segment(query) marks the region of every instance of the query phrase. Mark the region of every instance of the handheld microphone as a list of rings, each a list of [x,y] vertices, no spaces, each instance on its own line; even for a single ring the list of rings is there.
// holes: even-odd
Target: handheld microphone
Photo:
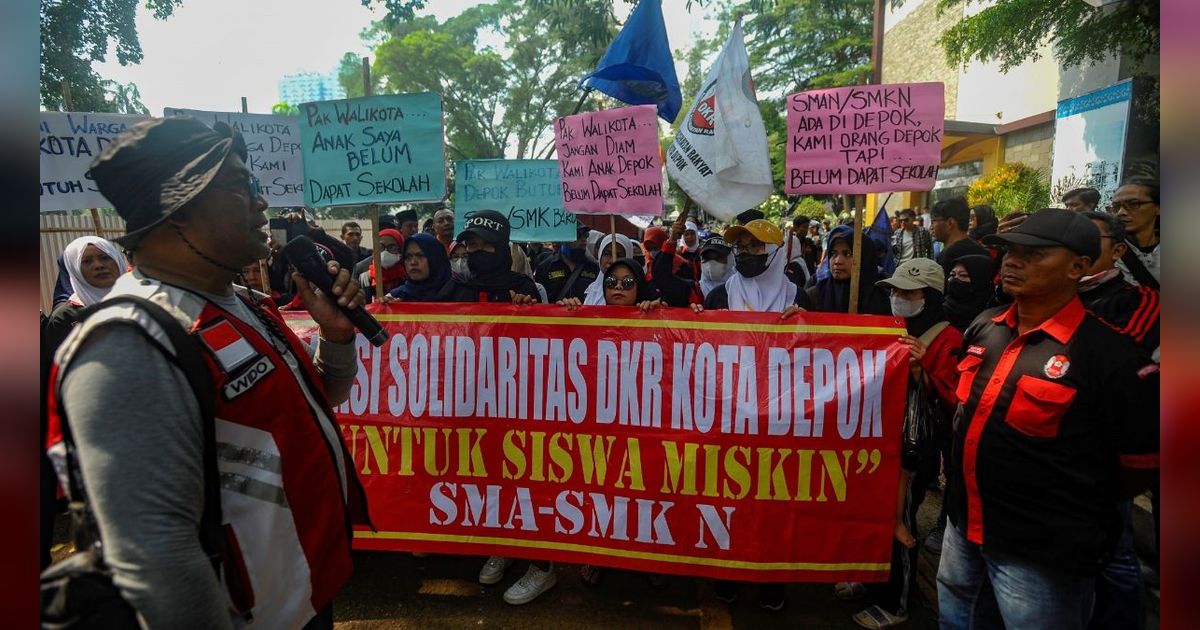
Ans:
[[[299,235],[288,242],[283,249],[288,260],[304,278],[322,291],[342,311],[374,347],[382,346],[388,338],[388,334],[374,317],[361,306],[352,309],[336,304],[336,297],[332,291],[333,278],[329,274],[326,261],[313,241],[307,236]]]

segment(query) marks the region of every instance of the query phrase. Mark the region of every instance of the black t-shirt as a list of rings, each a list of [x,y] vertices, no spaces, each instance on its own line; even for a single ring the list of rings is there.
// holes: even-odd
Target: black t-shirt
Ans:
[[[974,240],[968,237],[954,243],[944,248],[939,255],[937,262],[943,267],[946,279],[948,278],[953,268],[956,261],[963,256],[972,255],[979,255],[990,256],[990,252],[983,246]]]
[[[538,266],[535,272],[535,278],[546,290],[548,298],[552,303],[564,298],[571,297],[583,300],[588,286],[593,283],[600,272],[597,264],[589,260],[579,263],[575,263],[580,273],[575,273],[559,255]],[[566,282],[571,281],[573,275],[574,279],[568,288]]]
[[[985,311],[966,331],[956,396],[959,402],[953,423],[952,460],[946,500],[947,516],[968,540],[987,549],[1078,575],[1095,575],[1123,528],[1118,512],[1120,468],[1158,469],[1158,370],[1130,340],[1085,311],[1081,302],[1075,298],[1046,322],[1021,336],[1017,332],[1016,306]]]

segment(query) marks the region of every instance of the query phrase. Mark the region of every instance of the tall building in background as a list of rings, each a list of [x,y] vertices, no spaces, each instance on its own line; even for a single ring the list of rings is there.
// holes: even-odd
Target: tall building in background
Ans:
[[[280,79],[278,86],[279,100],[294,105],[306,102],[340,99],[346,98],[346,92],[340,85],[335,74],[322,74],[314,72],[304,72],[296,74],[286,75]]]

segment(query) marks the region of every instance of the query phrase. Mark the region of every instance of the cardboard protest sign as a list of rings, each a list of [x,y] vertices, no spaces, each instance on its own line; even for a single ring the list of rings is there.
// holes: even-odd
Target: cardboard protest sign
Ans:
[[[565,242],[575,240],[577,221],[574,215],[564,210],[558,161],[554,160],[464,160],[456,162],[455,195],[455,225],[463,226],[471,212],[486,209],[496,210],[508,217],[511,229],[510,240],[514,242]]]
[[[407,303],[370,309],[392,336],[381,349],[357,339],[359,373],[348,400],[336,409],[341,430],[368,495],[376,531],[356,530],[356,548],[530,558],[594,564],[641,571],[757,581],[880,581],[890,567],[909,355],[898,339],[904,324],[890,317],[808,313],[782,324],[777,314],[665,309],[643,313],[632,307],[585,307],[572,313],[551,305],[528,307]],[[288,314],[289,325],[304,339],[316,340],[317,326],[303,314]]]
[[[300,149],[299,121],[297,117],[235,112],[218,112],[167,107],[163,116],[189,115],[194,117],[211,126],[214,122],[223,122],[238,130],[246,142],[248,156],[247,167],[259,179],[264,197],[270,207],[298,206],[303,205],[304,172]]]
[[[1121,180],[1133,87],[1131,80],[1127,80],[1059,103],[1056,112],[1053,158],[1051,177],[1051,199],[1058,199],[1071,190],[1082,187],[1093,187],[1101,194],[1099,208],[1107,207]]]
[[[944,84],[927,83],[867,85],[809,91],[790,95],[787,100],[787,140],[785,186],[788,194],[859,193],[931,190],[941,161],[941,145],[944,126]]]
[[[639,105],[558,118],[554,124],[558,158],[561,168],[563,205],[568,212],[596,214],[660,215],[663,207],[662,166],[657,131],[657,110],[655,105]]]
[[[112,206],[100,193],[87,173],[91,163],[109,143],[124,130],[147,117],[135,115],[77,112],[40,112],[40,201],[39,208],[41,212],[59,211]]]
[[[435,93],[425,92],[306,103],[300,105],[300,130],[305,178],[304,201],[310,207],[442,200],[446,193],[445,157],[441,97]]]

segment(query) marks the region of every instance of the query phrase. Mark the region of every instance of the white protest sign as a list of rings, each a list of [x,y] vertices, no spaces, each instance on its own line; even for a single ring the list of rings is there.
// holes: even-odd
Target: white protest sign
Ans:
[[[91,163],[114,138],[130,126],[147,117],[136,115],[77,112],[40,112],[40,212],[47,212],[112,206],[99,191],[87,173]]]
[[[1070,99],[1059,102],[1057,107],[1051,179],[1051,199],[1055,201],[1074,188],[1089,187],[1097,190],[1101,197],[1099,208],[1107,207],[1121,180],[1132,93],[1132,81],[1125,81]]]
[[[304,178],[303,165],[300,149],[299,123],[297,117],[233,112],[215,112],[167,107],[164,111],[164,116],[190,115],[210,126],[216,122],[223,122],[238,130],[246,142],[248,155],[247,166],[260,181],[263,193],[270,207],[304,206],[303,192]]]

